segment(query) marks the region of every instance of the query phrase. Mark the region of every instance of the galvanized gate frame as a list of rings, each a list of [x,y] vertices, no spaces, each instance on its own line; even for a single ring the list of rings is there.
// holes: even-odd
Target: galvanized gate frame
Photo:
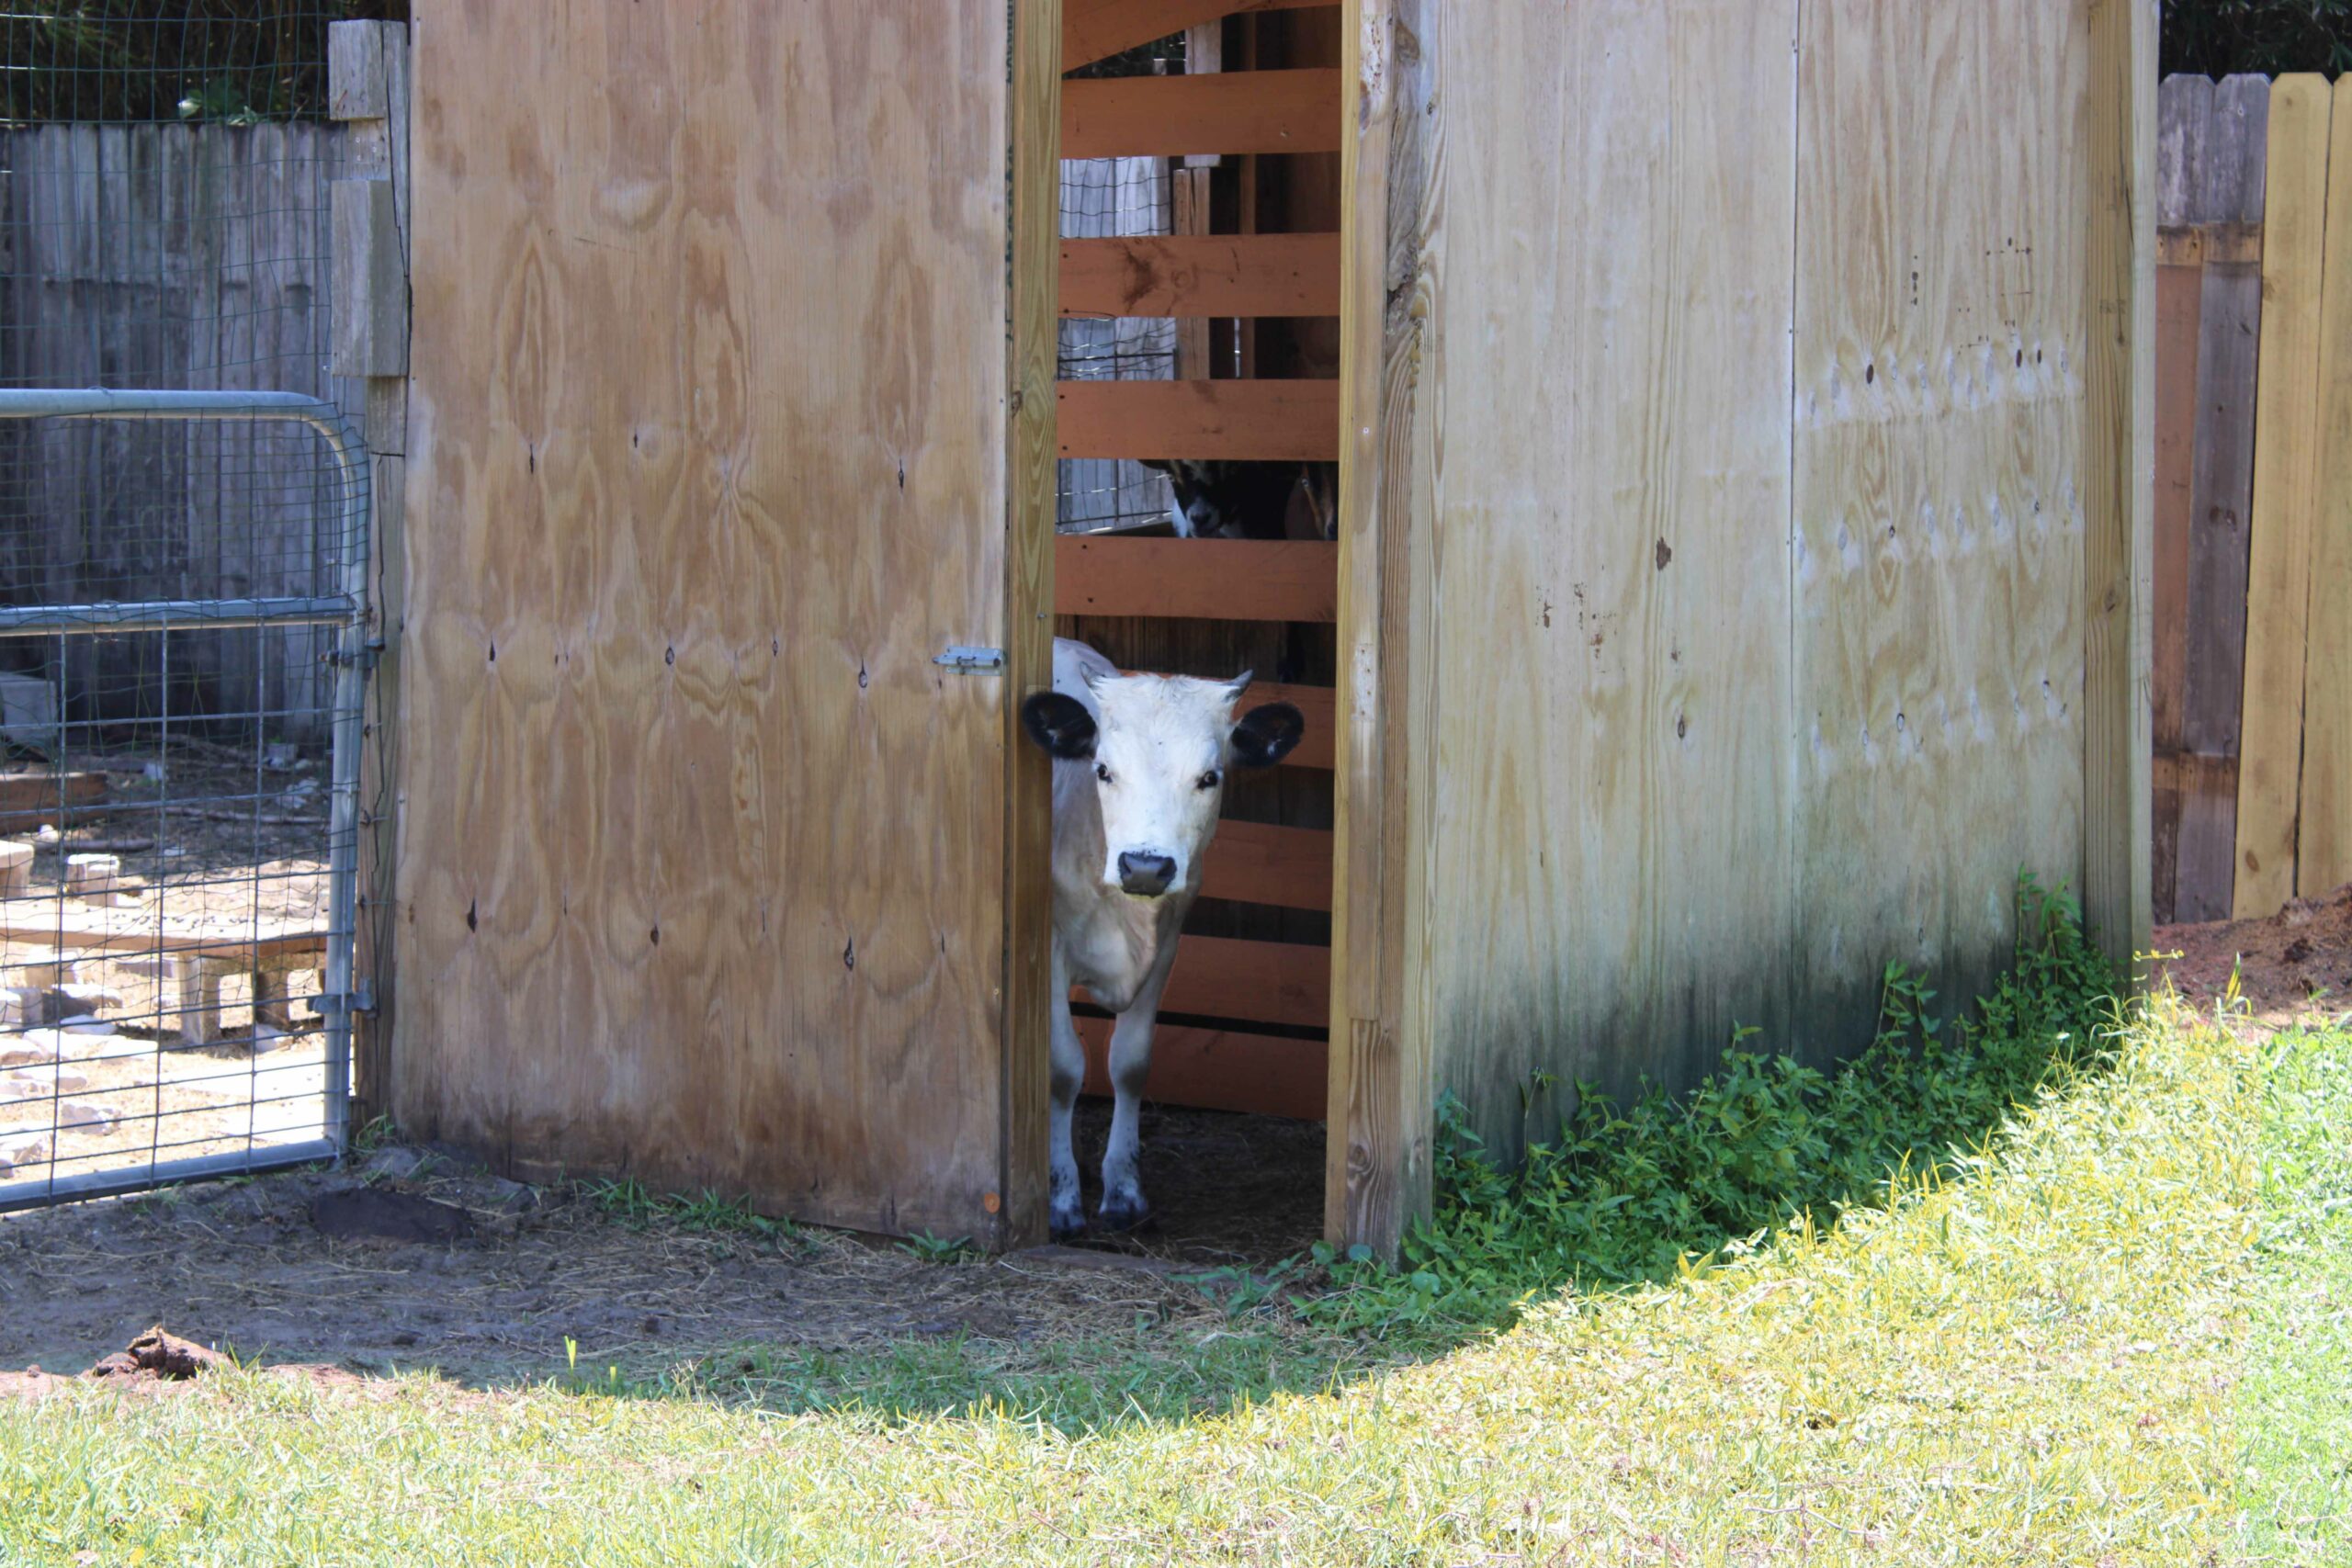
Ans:
[[[326,442],[340,475],[340,592],[324,595],[0,606],[0,637],[299,626],[339,627],[331,718],[328,943],[322,992],[315,1004],[326,1021],[325,1137],[226,1155],[209,1155],[49,1180],[27,1197],[0,1198],[0,1209],[134,1191],[175,1181],[337,1158],[347,1145],[352,1023],[361,993],[354,975],[359,784],[365,686],[373,651],[368,625],[368,576],[371,552],[371,475],[366,446],[345,414],[331,402],[298,393],[239,390],[0,389],[0,420],[61,419],[119,421],[282,422],[306,425]]]

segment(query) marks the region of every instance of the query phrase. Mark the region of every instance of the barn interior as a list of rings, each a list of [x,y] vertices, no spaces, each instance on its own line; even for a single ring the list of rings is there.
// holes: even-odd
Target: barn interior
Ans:
[[[1207,1265],[1292,1256],[1323,1235],[1331,924],[1337,544],[1330,538],[1339,445],[1341,33],[1337,5],[1266,8],[1139,38],[1177,13],[1223,7],[1074,6],[1064,32],[1058,292],[1057,635],[1086,641],[1127,670],[1225,678],[1254,671],[1250,702],[1288,700],[1307,717],[1307,739],[1281,767],[1228,778],[1222,819],[1159,1016],[1143,1126],[1143,1180],[1156,1214],[1148,1228],[1125,1235],[1091,1233],[1082,1244]],[[1079,990],[1072,1000],[1090,1065],[1075,1134],[1091,1213],[1111,1104],[1105,1062],[1111,1017]],[[1224,536],[1179,537],[1175,509],[1214,489],[1193,511]],[[1188,488],[1178,493],[1167,465],[1250,464],[1208,475],[1181,467]]]

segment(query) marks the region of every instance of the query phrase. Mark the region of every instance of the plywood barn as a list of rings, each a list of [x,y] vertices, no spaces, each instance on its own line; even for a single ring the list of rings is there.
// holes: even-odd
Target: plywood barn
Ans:
[[[1429,1203],[1432,1105],[1450,1089],[1499,1148],[1516,1148],[1532,1078],[1688,1081],[1745,1022],[1819,1061],[1867,1040],[1890,959],[1966,995],[2007,954],[2017,872],[2073,886],[2114,953],[2144,947],[2149,904],[2147,641],[2153,398],[2154,0],[1586,0],[1566,6],[1412,0],[1004,0],[985,4],[415,0],[410,93],[411,288],[398,689],[385,1100],[410,1131],[490,1150],[517,1170],[628,1170],[660,1187],[723,1189],[814,1221],[1023,1245],[1044,1238],[1046,766],[1017,729],[1058,623],[1138,668],[1246,662],[1309,713],[1311,745],[1232,812],[1207,874],[1224,923],[1185,950],[1154,1087],[1176,1101],[1328,1118],[1328,1232],[1385,1247]],[[1339,539],[1198,540],[1055,531],[1057,460],[1150,457],[1339,462]],[[1167,158],[1174,232],[1063,240],[1056,229],[1060,158]],[[1176,318],[1174,379],[1055,383],[1056,314]],[[1190,71],[1115,75],[1125,52],[1179,34]]]

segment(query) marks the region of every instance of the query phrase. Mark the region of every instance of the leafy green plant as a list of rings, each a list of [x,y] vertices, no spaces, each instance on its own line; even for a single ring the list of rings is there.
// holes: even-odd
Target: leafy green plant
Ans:
[[[1624,1105],[1586,1082],[1554,1140],[1532,1141],[1517,1169],[1497,1161],[1450,1094],[1440,1100],[1435,1145],[1436,1213],[1405,1238],[1396,1270],[1321,1247],[1315,1255],[1341,1288],[1309,1310],[1330,1325],[1385,1333],[1427,1329],[1452,1333],[1509,1319],[1531,1294],[1571,1288],[1608,1288],[1668,1278],[1723,1251],[1743,1249],[1792,1224],[1805,1230],[1850,1205],[1883,1203],[1905,1184],[1933,1183],[1972,1153],[2051,1077],[2088,1061],[2100,1021],[2115,1017],[2116,979],[2104,956],[2085,939],[2075,901],[2021,877],[2018,896],[2018,937],[2012,965],[1966,1023],[1938,1016],[1927,978],[1891,964],[1882,976],[1879,1030],[1871,1046],[1833,1074],[1746,1046],[1757,1031],[1740,1026],[1715,1073],[1679,1098],[1653,1089]],[[1549,1084],[1537,1082],[1521,1104],[1531,1107]]]
[[[900,1249],[926,1262],[938,1263],[954,1263],[975,1256],[969,1236],[948,1239],[936,1236],[928,1232],[921,1232],[898,1244]]]

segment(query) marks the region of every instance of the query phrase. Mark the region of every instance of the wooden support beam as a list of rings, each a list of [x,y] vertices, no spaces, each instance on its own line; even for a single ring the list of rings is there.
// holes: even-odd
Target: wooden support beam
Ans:
[[[1340,236],[1327,233],[1069,239],[1061,242],[1059,314],[1065,317],[1320,317],[1339,314]]]
[[[1280,153],[1337,151],[1340,141],[1340,83],[1338,70],[1326,68],[1158,77],[1147,76],[1075,80],[1064,83],[1061,153],[1064,158],[1219,153]]]
[[[1282,1116],[1308,1121],[1320,1120],[1325,1111],[1328,1046],[1319,1041],[1170,1025],[1156,1027],[1146,1098],[1165,1104]],[[1113,1022],[1105,1019],[1084,1018],[1075,1021],[1088,1057],[1084,1093],[1100,1097],[1111,1093],[1106,1053]]]
[[[2232,913],[2233,919],[2267,918],[2294,896],[2300,767],[2304,738],[2304,675],[2321,422],[2322,292],[2330,156],[2331,101],[2328,83],[2317,74],[2282,75],[2271,87],[2265,209],[2266,239],[2249,571]]]
[[[1336,547],[1320,541],[1256,541],[1066,535],[1056,539],[1055,614],[1069,615],[1102,615],[1187,619],[1330,622],[1336,617]]]
[[[1212,24],[1229,15],[1329,6],[1332,0],[1065,0],[1063,26],[1063,70],[1071,71],[1176,33]]]
[[[1136,381],[1063,381],[1056,384],[1058,456],[1065,458],[1113,457],[1295,461],[1331,461],[1339,455],[1339,383],[1327,380],[1263,380]]]
[[[1289,908],[1329,911],[1332,906],[1332,834],[1328,830],[1226,820],[1220,823],[1203,868],[1202,897]]]
[[[366,177],[331,181],[333,292],[331,373],[344,378],[404,377],[407,370],[409,284],[398,222],[393,183],[389,177]]]
[[[1329,949],[1318,946],[1189,935],[1182,938],[1161,1004],[1161,1012],[1320,1029],[1328,1022]],[[1090,1000],[1083,987],[1073,987],[1073,1000]]]
[[[2328,273],[2322,306],[2318,377],[2318,467],[2310,561],[2311,609],[2307,626],[2297,862],[2297,894],[2318,897],[2352,880],[2352,620],[2340,613],[2341,585],[2352,580],[2352,75],[2334,85],[2325,247]]]

